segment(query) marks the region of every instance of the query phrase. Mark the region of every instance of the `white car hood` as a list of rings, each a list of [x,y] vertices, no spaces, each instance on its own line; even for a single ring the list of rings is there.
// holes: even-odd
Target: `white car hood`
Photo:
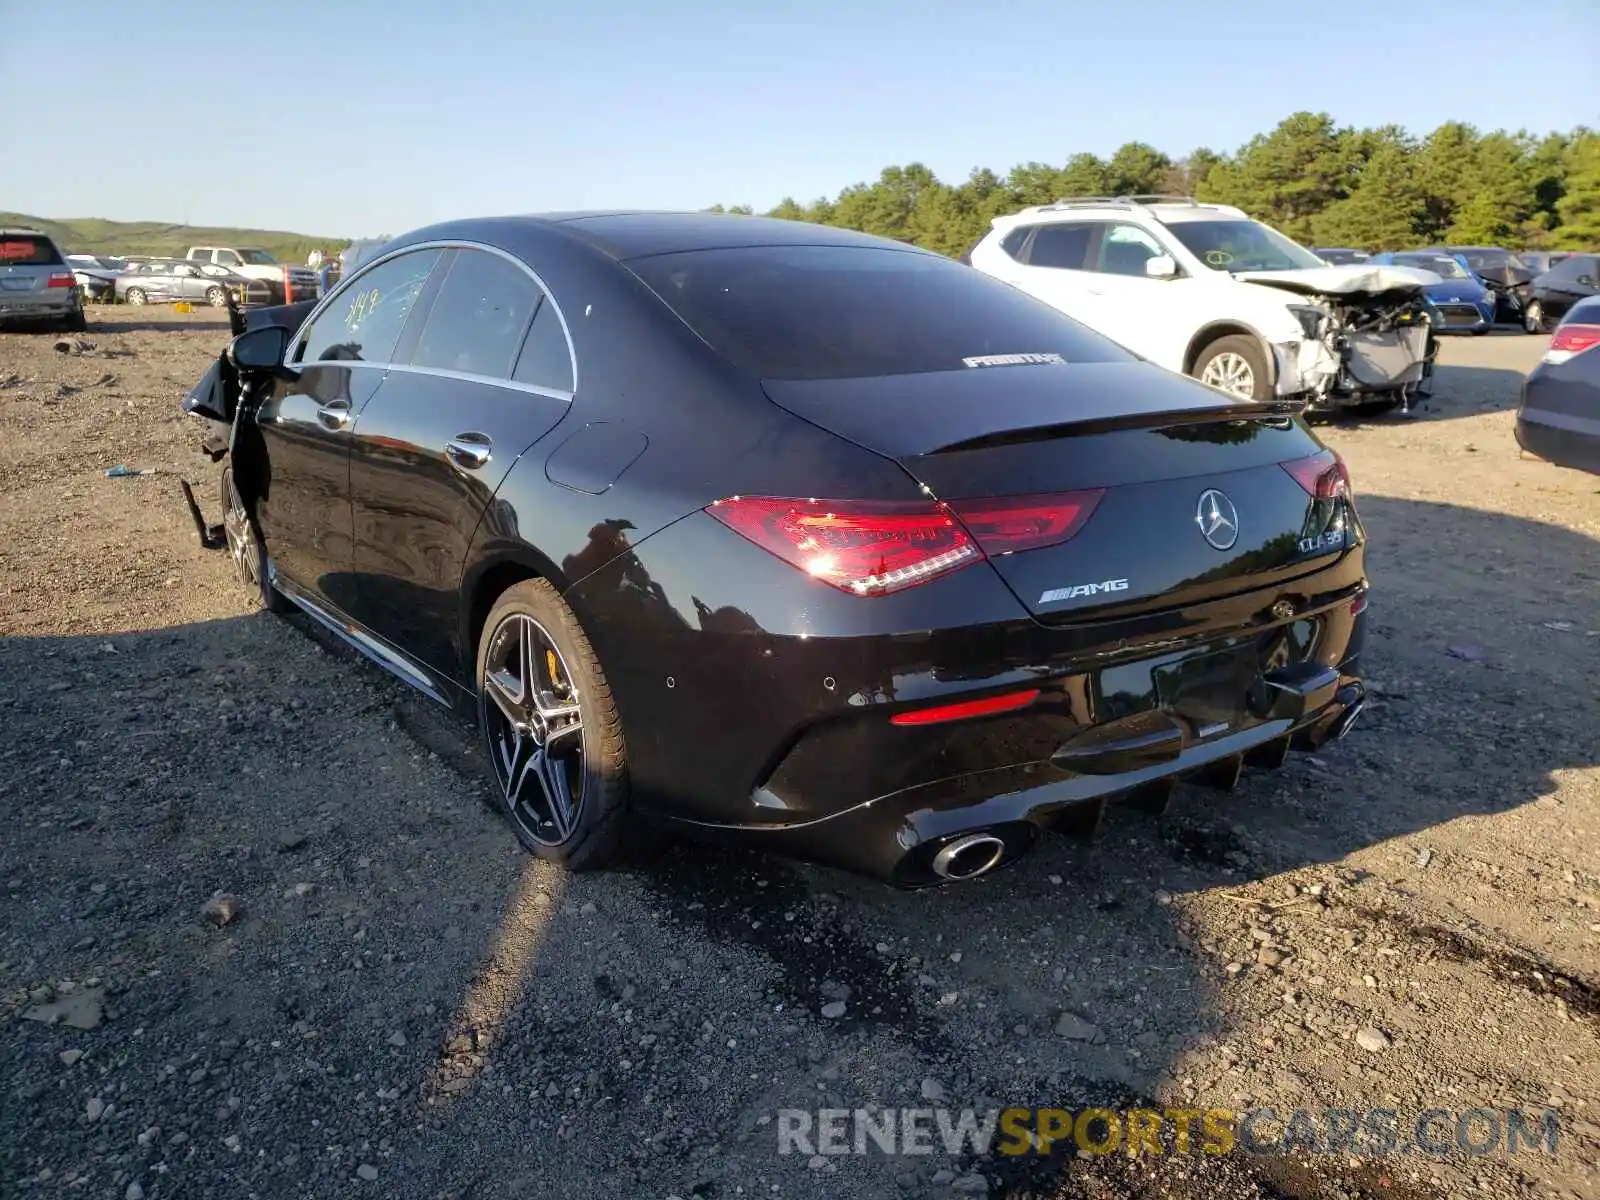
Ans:
[[[1351,264],[1278,271],[1241,271],[1232,273],[1239,280],[1266,285],[1304,295],[1369,296],[1390,293],[1414,293],[1427,286],[1443,282],[1442,277],[1428,270],[1384,265]]]

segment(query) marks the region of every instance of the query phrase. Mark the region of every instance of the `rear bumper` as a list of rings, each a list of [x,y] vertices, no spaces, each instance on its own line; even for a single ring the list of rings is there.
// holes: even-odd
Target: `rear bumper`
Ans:
[[[50,288],[50,295],[32,295],[25,299],[16,299],[0,293],[0,321],[39,319],[43,320],[58,319],[69,315],[81,309],[82,301],[78,288]]]
[[[949,881],[934,868],[941,851],[979,833],[1005,844],[992,865],[1013,861],[1059,818],[1094,824],[1104,803],[1126,796],[1164,796],[1178,779],[1199,775],[1231,785],[1245,764],[1280,765],[1291,745],[1311,749],[1344,734],[1366,702],[1358,667],[1365,623],[1363,589],[1249,636],[1191,645],[1101,669],[1061,675],[1046,682],[1037,701],[1018,714],[916,729],[898,728],[872,716],[815,725],[794,744],[750,797],[766,819],[731,823],[678,818],[678,823],[777,852],[868,875],[899,887],[922,887]],[[1245,641],[1262,649],[1261,676],[1305,680],[1305,687],[1263,688],[1254,699],[1243,680],[1232,706],[1201,712],[1166,702],[1153,682],[1144,696],[1136,688],[1165,663]],[[1286,643],[1309,624],[1317,627],[1311,654],[1300,659]],[[866,781],[871,798],[837,808]],[[922,780],[893,789],[888,784],[908,778]],[[1289,663],[1270,672],[1270,661]]]
[[[994,570],[978,566],[903,592],[864,601],[818,586],[802,591],[809,603],[797,608],[786,566],[707,519],[691,518],[646,541],[565,591],[605,670],[627,739],[630,782],[637,810],[697,832],[741,840],[912,886],[929,883],[932,858],[951,837],[1003,823],[1019,851],[1055,813],[1282,744],[1296,732],[1311,735],[1352,706],[1362,640],[1366,586],[1360,541],[1310,575],[1185,607],[1047,625],[1028,619]],[[937,724],[895,724],[910,711],[1036,691],[1021,709]],[[687,590],[686,564],[719,563]]]
[[[917,888],[954,881],[938,863],[942,853],[978,834],[1003,842],[990,865],[1000,867],[1020,858],[1046,830],[1066,817],[1081,826],[1094,824],[1104,803],[1135,797],[1143,803],[1186,777],[1231,784],[1245,765],[1279,767],[1291,747],[1314,749],[1344,735],[1365,704],[1365,689],[1356,676],[1340,673],[1334,698],[1301,717],[1270,720],[1186,747],[1175,759],[1110,774],[1087,774],[1067,769],[1054,759],[1016,764],[941,780],[870,800],[833,816],[791,826],[702,827],[707,832],[734,835],[756,847],[860,873],[898,887]]]

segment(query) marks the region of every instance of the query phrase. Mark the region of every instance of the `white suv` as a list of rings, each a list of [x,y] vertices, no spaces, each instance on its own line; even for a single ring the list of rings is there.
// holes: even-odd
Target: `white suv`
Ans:
[[[1403,403],[1431,369],[1432,343],[1423,301],[1423,286],[1439,281],[1431,272],[1361,264],[1335,267],[1238,209],[1179,197],[1121,197],[1066,200],[994,219],[992,230],[963,258],[977,269],[1016,286],[1159,365],[1247,399],[1302,395],[1316,408],[1350,405],[1382,409]]]

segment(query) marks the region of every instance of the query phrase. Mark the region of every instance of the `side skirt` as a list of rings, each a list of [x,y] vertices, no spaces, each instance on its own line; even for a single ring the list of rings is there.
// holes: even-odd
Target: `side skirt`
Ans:
[[[373,662],[436,702],[448,708],[454,708],[448,688],[425,667],[399,650],[382,641],[356,623],[342,618],[306,594],[280,574],[269,559],[268,576],[271,586],[314,620]]]

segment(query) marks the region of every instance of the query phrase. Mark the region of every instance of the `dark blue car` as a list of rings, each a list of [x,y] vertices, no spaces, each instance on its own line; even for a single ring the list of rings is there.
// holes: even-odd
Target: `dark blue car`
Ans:
[[[1426,287],[1424,293],[1427,314],[1436,332],[1461,332],[1481,335],[1489,331],[1495,319],[1495,300],[1492,294],[1456,256],[1430,252],[1385,252],[1373,256],[1368,262],[1373,265],[1393,265],[1427,270],[1441,276],[1442,282]]]

